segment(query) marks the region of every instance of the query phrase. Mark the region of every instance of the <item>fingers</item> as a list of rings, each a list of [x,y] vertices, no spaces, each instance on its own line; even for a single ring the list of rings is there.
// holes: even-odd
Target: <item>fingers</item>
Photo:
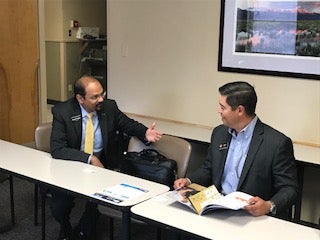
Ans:
[[[158,132],[156,132],[155,139],[157,141],[161,139],[162,135],[162,133]]]
[[[97,157],[93,155],[91,159],[91,165],[99,167],[104,168],[104,166],[101,162]]]
[[[186,179],[182,178],[175,180],[174,184],[173,188],[174,186],[174,189],[178,189],[183,187],[187,185],[188,181]]]
[[[152,122],[154,123],[147,129],[146,134],[146,139],[150,142],[155,142],[161,139],[162,135],[162,133],[155,129],[156,125],[156,122]]]
[[[155,123],[154,121],[150,127],[150,129],[153,129],[151,130],[155,129],[156,125],[156,121]]]
[[[244,207],[244,209],[248,211],[251,215],[256,216],[260,216],[269,213],[269,207],[266,201],[265,201],[258,197],[254,197],[254,198],[249,199],[250,204]]]

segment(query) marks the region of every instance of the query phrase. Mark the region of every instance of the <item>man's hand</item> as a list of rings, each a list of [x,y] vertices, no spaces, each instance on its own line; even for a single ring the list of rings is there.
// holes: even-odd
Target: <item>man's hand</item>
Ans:
[[[249,204],[243,208],[248,211],[251,215],[256,216],[261,216],[269,213],[270,211],[271,204],[270,201],[265,201],[259,197],[254,197],[248,200]]]
[[[94,155],[92,155],[90,164],[95,166],[104,168],[104,167],[100,160]]]
[[[156,130],[155,131],[156,122],[152,122],[154,123],[147,129],[145,136],[147,141],[150,142],[155,142],[161,139],[162,135],[162,133]]]
[[[178,189],[184,187],[184,186],[188,186],[190,183],[187,178],[180,178],[174,181],[174,189]]]

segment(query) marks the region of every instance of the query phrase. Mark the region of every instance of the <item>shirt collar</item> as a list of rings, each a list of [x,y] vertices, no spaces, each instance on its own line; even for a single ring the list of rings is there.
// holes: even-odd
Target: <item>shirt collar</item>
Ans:
[[[239,133],[243,133],[242,132],[248,137],[248,136],[252,136],[254,129],[258,118],[256,115],[249,123],[249,124],[242,129]],[[236,134],[234,129],[230,128],[229,127],[228,131],[231,135],[235,135]]]
[[[82,118],[86,117],[88,113],[82,106],[83,105],[80,105]],[[95,116],[96,115],[96,111],[94,111],[93,113],[92,111],[92,116]]]

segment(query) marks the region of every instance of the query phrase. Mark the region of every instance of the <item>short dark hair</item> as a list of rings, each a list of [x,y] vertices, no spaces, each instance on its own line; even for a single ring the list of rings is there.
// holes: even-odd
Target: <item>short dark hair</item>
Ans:
[[[254,87],[249,84],[250,83],[240,81],[228,83],[219,88],[219,93],[224,96],[226,96],[226,102],[231,106],[232,110],[234,110],[240,105],[242,105],[245,109],[246,113],[251,116],[255,114],[255,110],[257,101],[257,96]]]

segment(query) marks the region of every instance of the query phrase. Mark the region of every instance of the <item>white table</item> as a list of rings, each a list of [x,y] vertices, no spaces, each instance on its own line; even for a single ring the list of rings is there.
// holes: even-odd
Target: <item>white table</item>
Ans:
[[[38,184],[43,184],[65,190],[77,196],[97,201],[97,203],[109,206],[123,211],[122,226],[122,239],[130,239],[130,207],[145,200],[170,190],[167,186],[146,180],[113,171],[74,161],[70,161],[57,159],[53,159],[50,154],[6,141],[0,140],[0,170],[10,174],[25,178]],[[115,203],[109,203],[92,197],[92,194],[106,188],[114,186],[124,183],[148,190],[148,192],[134,198],[129,199],[117,204]]]
[[[320,240],[320,230],[297,224],[268,216],[254,217],[243,211],[229,211],[225,210],[219,211],[214,211],[203,216],[199,216],[187,207],[175,201],[168,197],[169,192],[140,203],[131,208],[134,217],[156,224],[168,227],[178,232],[183,232],[207,239],[222,240],[257,240],[283,239],[298,240],[304,239],[313,240]]]

